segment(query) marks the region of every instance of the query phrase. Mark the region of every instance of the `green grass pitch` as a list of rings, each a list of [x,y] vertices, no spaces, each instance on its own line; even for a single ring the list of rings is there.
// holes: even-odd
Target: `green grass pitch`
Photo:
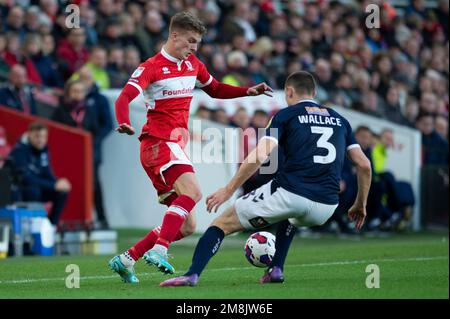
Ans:
[[[225,298],[229,299],[244,298],[262,298],[266,299],[287,298],[449,298],[449,252],[447,232],[433,233],[426,232],[413,234],[398,234],[385,238],[343,239],[328,235],[319,239],[295,237],[286,263],[284,284],[259,285],[258,281],[264,270],[249,265],[244,256],[243,246],[248,235],[242,234],[226,238],[219,252],[212,260],[203,274],[197,287],[158,287],[159,283],[168,277],[161,274],[141,261],[137,263],[136,270],[141,282],[137,285],[123,284],[117,275],[108,270],[107,263],[112,256],[70,256],[9,258],[0,260],[0,298],[191,298]],[[191,257],[198,237],[194,237],[173,245],[171,252],[174,256],[173,262],[177,275],[182,274],[190,264]],[[132,245],[146,231],[132,230],[119,230],[119,250],[122,251]],[[66,289],[66,267],[69,263],[79,265],[81,279],[79,288]],[[376,264],[380,271],[380,288],[366,288],[367,273],[365,268],[370,264]]]

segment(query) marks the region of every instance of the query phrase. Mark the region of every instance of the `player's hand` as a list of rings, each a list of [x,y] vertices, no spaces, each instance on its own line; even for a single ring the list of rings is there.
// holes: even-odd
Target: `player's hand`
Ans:
[[[349,209],[348,214],[348,216],[351,221],[355,221],[356,223],[356,230],[360,230],[364,223],[366,216],[366,211],[365,206],[358,205],[354,205]]]
[[[115,130],[118,132],[122,134],[124,133],[130,135],[134,135],[135,133],[135,129],[131,126],[127,124],[123,123],[119,125],[119,127]]]
[[[256,96],[262,94],[272,97],[272,94],[267,92],[273,92],[273,89],[265,83],[264,82],[252,87],[250,87],[247,91],[247,95],[252,96]]]
[[[227,188],[225,187],[221,188],[214,193],[210,195],[206,198],[207,211],[210,212],[217,212],[218,208],[232,196],[233,192]]]

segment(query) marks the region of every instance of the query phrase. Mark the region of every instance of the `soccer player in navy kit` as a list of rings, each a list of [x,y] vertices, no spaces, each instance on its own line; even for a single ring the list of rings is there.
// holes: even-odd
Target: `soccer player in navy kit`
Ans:
[[[280,221],[290,221],[281,224],[288,230],[294,226],[314,226],[324,224],[331,216],[338,205],[339,182],[345,155],[356,165],[358,184],[358,193],[355,202],[348,212],[349,218],[355,221],[357,230],[362,227],[366,214],[366,205],[371,179],[371,164],[355,140],[351,127],[347,120],[332,109],[317,104],[313,99],[316,92],[315,80],[310,73],[301,71],[291,74],[287,79],[285,85],[285,96],[288,107],[280,111],[273,117],[266,130],[266,134],[242,164],[236,174],[225,187],[220,189],[206,198],[207,210],[216,212],[219,206],[230,198],[235,191],[265,162],[271,152],[279,145],[284,159],[274,179],[248,195],[238,198],[235,204],[214,220],[196,246],[191,267],[185,275],[164,281],[160,286],[195,286],[201,273],[208,262],[217,251],[225,235],[246,229],[255,230]],[[259,282],[284,282],[283,269],[284,261],[293,235],[291,231],[289,236],[276,237],[276,252],[271,264]]]

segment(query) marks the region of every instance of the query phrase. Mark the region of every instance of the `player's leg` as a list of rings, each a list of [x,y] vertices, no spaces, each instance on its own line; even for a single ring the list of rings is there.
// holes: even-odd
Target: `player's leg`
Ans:
[[[110,268],[117,272],[121,276],[123,281],[127,283],[135,283],[140,282],[136,276],[134,268],[135,263],[149,250],[154,246],[159,236],[161,226],[157,226],[142,239],[133,246],[123,253],[112,258],[110,262]],[[193,210],[186,219],[174,240],[174,242],[190,235],[195,231],[196,223],[195,214]],[[174,200],[178,197],[175,192],[169,196],[166,197],[163,203],[169,207]]]
[[[284,220],[279,223],[277,229],[275,247],[276,248],[274,257],[269,268],[265,272],[264,276],[260,279],[260,283],[280,283],[284,282],[284,276],[283,272],[285,260],[291,244],[294,237],[297,231],[297,227],[290,223],[289,220]]]
[[[167,259],[167,250],[171,243],[178,237],[183,236],[180,232],[182,226],[197,202],[201,199],[201,192],[196,178],[191,166],[189,166],[191,171],[187,171],[187,168],[181,167],[186,165],[175,165],[169,169],[165,176],[166,179],[170,179],[170,176],[176,176],[173,186],[178,196],[169,207],[163,219],[159,236],[153,248],[144,254],[143,258],[147,263],[155,265],[164,273],[173,273],[174,269]],[[195,217],[190,223],[195,220]]]
[[[338,205],[329,205],[318,203],[297,195],[281,190],[288,203],[295,203],[294,209],[297,211],[297,216],[281,222],[277,230],[276,239],[276,251],[270,267],[265,272],[263,276],[260,280],[260,283],[280,283],[284,282],[283,268],[287,254],[298,227],[301,226],[319,226],[324,224],[332,215]]]
[[[215,219],[200,239],[195,249],[191,266],[185,275],[167,280],[161,283],[160,286],[194,286],[197,284],[199,277],[211,258],[216,254],[220,247],[222,241],[224,237],[230,234],[244,229],[236,213],[234,205],[229,208],[221,215]]]

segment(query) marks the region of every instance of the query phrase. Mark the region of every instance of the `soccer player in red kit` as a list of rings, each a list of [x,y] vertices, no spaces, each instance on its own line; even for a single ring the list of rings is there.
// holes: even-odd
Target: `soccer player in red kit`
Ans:
[[[190,13],[183,12],[174,15],[171,19],[168,38],[161,51],[141,64],[133,73],[115,103],[116,117],[119,124],[117,132],[132,135],[136,132],[129,121],[129,104],[139,93],[143,93],[146,100],[147,114],[147,122],[143,127],[139,139],[141,143],[140,150],[141,163],[157,191],[160,202],[168,206],[161,225],[152,230],[139,242],[122,254],[114,257],[109,261],[109,266],[120,275],[124,282],[133,283],[139,282],[134,270],[134,264],[141,256],[149,264],[155,265],[163,273],[173,273],[174,269],[167,259],[167,251],[170,244],[193,233],[196,225],[193,208],[202,197],[192,164],[183,150],[189,138],[189,134],[187,129],[190,105],[195,87],[200,88],[212,97],[226,99],[264,94],[271,96],[272,89],[264,83],[251,87],[236,87],[219,82],[211,76],[205,66],[195,55],[202,37],[207,30],[202,22]]]

